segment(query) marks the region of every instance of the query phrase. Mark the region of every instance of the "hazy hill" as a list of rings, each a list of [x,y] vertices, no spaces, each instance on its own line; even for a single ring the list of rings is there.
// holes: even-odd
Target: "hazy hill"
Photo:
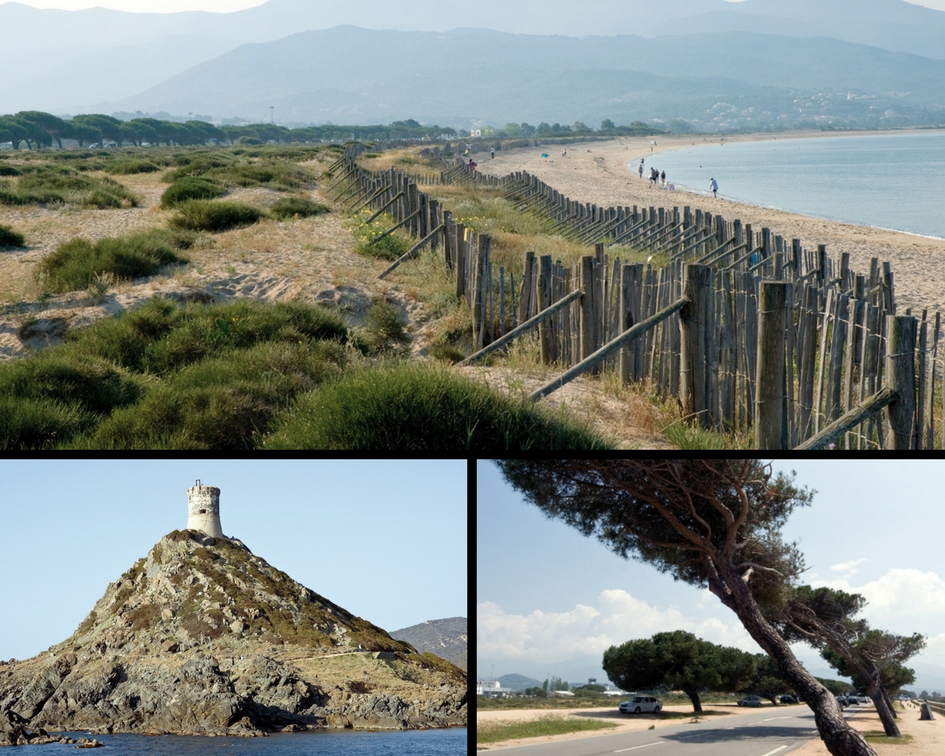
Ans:
[[[506,688],[512,690],[523,690],[532,687],[541,687],[542,682],[523,675],[513,673],[505,675],[499,677],[498,680],[502,688]]]
[[[717,104],[743,125],[772,126],[841,118],[845,124],[872,126],[929,123],[945,105],[941,60],[945,59],[945,13],[895,0],[591,0],[576,4],[571,0],[414,0],[406,5],[377,0],[273,0],[235,13],[134,14],[97,8],[80,11],[42,10],[11,2],[0,4],[5,56],[30,62],[0,79],[0,114],[31,108],[63,114],[120,110],[266,118],[272,105],[281,123],[417,119],[467,127],[471,121],[546,120],[568,121],[686,119],[705,128],[721,127]],[[701,89],[705,96],[694,101],[682,93]]]
[[[406,641],[419,651],[433,653],[465,669],[465,658],[468,640],[467,629],[467,617],[456,617],[445,619],[428,621],[389,633],[396,640]],[[461,660],[462,664],[457,663],[457,659]]]
[[[733,31],[806,37],[821,36],[868,45],[892,51],[906,52],[937,59],[945,59],[945,13],[899,0],[747,0],[739,3],[724,3],[724,7],[694,13],[685,17],[655,23],[646,30],[648,35],[673,35]]]
[[[72,636],[32,659],[0,664],[0,721],[19,722],[34,729],[164,733],[241,734],[292,727],[298,729],[322,727],[395,729],[466,724],[466,675],[437,657],[415,653],[414,648],[291,579],[234,539],[215,539],[193,530],[172,531],[110,586]]]
[[[709,126],[718,115],[712,108],[750,112],[747,117],[772,125],[815,120],[827,111],[854,123],[878,125],[881,118],[933,120],[945,114],[945,62],[828,39],[719,33],[650,39],[632,36],[579,38],[560,36],[513,35],[478,29],[459,29],[445,33],[376,31],[340,26],[332,30],[304,32],[275,42],[246,45],[193,68],[133,97],[107,103],[109,109],[131,111],[204,112],[219,116],[264,117],[271,104],[282,122],[331,121],[343,123],[404,119],[454,124],[477,120],[501,125],[511,120],[585,120],[595,127],[603,117],[620,121],[681,118]]]

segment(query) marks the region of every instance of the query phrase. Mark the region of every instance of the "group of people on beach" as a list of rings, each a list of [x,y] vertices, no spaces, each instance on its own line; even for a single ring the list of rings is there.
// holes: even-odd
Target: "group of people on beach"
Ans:
[[[651,186],[660,186],[665,188],[667,186],[665,170],[660,173],[657,168],[651,167],[649,181]],[[710,179],[710,190],[715,198],[717,198],[718,184],[714,177]],[[641,157],[638,172],[642,181],[644,171],[644,167],[645,159]],[[669,185],[670,190],[674,188],[673,185]]]
[[[664,187],[666,186],[666,174],[664,170],[661,174],[656,168],[652,167],[651,166],[649,182],[651,187],[658,185]],[[641,158],[639,168],[639,174],[641,179],[643,178],[644,168],[644,159]]]

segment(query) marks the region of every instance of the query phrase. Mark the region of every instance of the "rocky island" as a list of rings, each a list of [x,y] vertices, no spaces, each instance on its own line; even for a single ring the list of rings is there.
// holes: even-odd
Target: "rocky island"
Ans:
[[[71,637],[29,660],[0,664],[0,744],[26,742],[52,731],[122,732],[147,734],[260,735],[270,732],[331,728],[399,729],[466,726],[467,673],[431,653],[422,653],[307,588],[252,553],[241,541],[189,529],[171,532],[109,587]]]

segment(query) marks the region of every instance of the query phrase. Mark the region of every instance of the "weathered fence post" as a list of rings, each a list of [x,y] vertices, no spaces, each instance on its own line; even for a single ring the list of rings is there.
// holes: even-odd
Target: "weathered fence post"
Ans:
[[[473,304],[472,308],[473,330],[473,339],[476,350],[482,349],[484,345],[486,304],[485,299],[486,291],[484,281],[487,273],[490,248],[490,237],[484,234],[478,236],[478,253],[475,257],[474,264]]]
[[[793,298],[792,284],[772,281],[761,281],[759,285],[759,318],[757,372],[757,383],[755,399],[755,449],[788,449],[788,428],[785,413],[786,381],[785,376],[785,333],[789,325],[788,314]]]
[[[538,304],[537,311],[542,311],[548,308],[552,303],[552,255],[542,255],[539,259]],[[550,318],[539,324],[540,354],[542,364],[548,365],[555,361],[555,344],[553,332],[553,323]]]
[[[708,385],[709,376],[706,368],[708,357],[707,348],[714,325],[710,319],[712,301],[714,296],[714,270],[710,267],[686,264],[683,268],[683,295],[689,302],[680,312],[681,345],[680,396],[684,417],[697,417],[701,427],[707,428],[712,424],[708,404],[710,393]]]
[[[595,287],[595,274],[596,258],[592,256],[583,256],[581,270],[581,281],[580,286],[585,293],[582,297],[580,310],[581,318],[581,360],[586,358],[597,350],[597,322],[596,317],[598,302],[598,293]]]
[[[913,432],[915,417],[915,353],[917,329],[916,317],[888,315],[886,319],[887,337],[887,346],[885,370],[885,385],[898,394],[898,400],[890,404],[886,409],[886,448],[893,450],[911,450],[913,443]]]

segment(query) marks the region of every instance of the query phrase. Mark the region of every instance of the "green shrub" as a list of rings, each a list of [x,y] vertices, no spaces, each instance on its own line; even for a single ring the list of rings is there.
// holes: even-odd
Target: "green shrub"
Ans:
[[[112,164],[107,168],[107,172],[114,175],[125,175],[156,172],[161,168],[149,160],[125,160]]]
[[[384,215],[368,224],[359,221],[369,216],[369,211],[363,211],[355,220],[358,224],[350,227],[357,241],[356,251],[360,254],[392,261],[401,258],[411,247],[413,242],[399,231],[388,234],[381,239],[382,234],[394,224],[390,215]]]
[[[284,220],[296,217],[307,217],[329,212],[329,208],[326,206],[301,197],[289,197],[278,200],[269,209],[269,213],[275,217]]]
[[[320,341],[348,342],[347,327],[336,313],[324,307],[295,302],[278,303],[273,305],[247,300],[237,300],[207,307],[196,305],[180,307],[167,300],[154,298],[143,306],[114,318],[99,321],[88,327],[70,332],[63,347],[99,356],[136,371],[164,375],[216,353],[246,348],[265,341],[294,343]]]
[[[182,239],[166,232],[149,232],[126,237],[104,239],[95,243],[79,238],[62,243],[56,250],[41,261],[37,268],[37,275],[45,278],[45,285],[53,292],[75,291],[87,288],[103,273],[111,274],[115,279],[124,280],[151,275],[164,265],[188,261],[176,251]]]
[[[14,205],[67,203],[82,206],[93,206],[102,209],[110,208],[133,207],[138,206],[138,198],[128,189],[111,179],[86,176],[67,166],[53,165],[22,166],[16,185],[9,181],[0,182],[0,204]]]
[[[25,237],[20,233],[15,231],[7,225],[0,224],[0,249],[25,246]]]
[[[18,191],[28,193],[34,192],[60,195],[63,201],[71,204],[83,206],[93,206],[103,209],[107,208],[138,207],[138,199],[132,192],[114,180],[107,178],[96,178],[79,173],[65,166],[40,166],[30,173],[26,173],[19,179]]]
[[[0,450],[42,450],[53,446],[83,431],[92,424],[93,418],[78,405],[65,403],[52,399],[24,399],[16,396],[0,395]]]
[[[161,206],[166,208],[174,206],[189,200],[200,199],[213,199],[226,193],[225,188],[218,182],[212,179],[200,177],[185,176],[176,180],[161,196]]]
[[[57,400],[67,404],[77,405],[88,412],[103,414],[138,400],[145,390],[145,385],[140,378],[106,360],[93,356],[83,355],[57,349],[48,349],[34,355],[0,365],[0,397],[42,400]]]
[[[296,190],[312,184],[315,178],[307,168],[283,161],[268,160],[260,162],[248,162],[243,158],[238,158],[233,154],[235,159],[219,155],[197,157],[171,171],[166,172],[163,177],[165,181],[174,182],[186,177],[203,177],[217,180],[226,186],[266,186],[280,190]]]
[[[262,343],[246,349],[229,352],[225,356],[203,359],[170,375],[140,402],[115,412],[91,433],[74,443],[75,447],[121,449],[193,449],[242,450],[255,448],[271,427],[278,413],[299,393],[310,390],[327,377],[339,375],[345,352],[339,344],[323,342],[312,345],[285,343]]]
[[[259,209],[243,203],[206,200],[190,200],[179,205],[177,213],[170,221],[172,227],[200,231],[218,232],[255,223],[264,215]]]
[[[410,343],[412,339],[406,330],[406,324],[397,308],[391,303],[383,299],[379,299],[374,302],[369,310],[365,329],[367,336],[366,341],[372,352],[379,354],[395,352]]]
[[[530,402],[506,397],[479,383],[469,381],[443,370],[406,363],[374,368],[352,370],[340,380],[300,397],[282,425],[264,444],[265,449],[368,450],[510,450],[607,449],[606,442],[572,422],[550,416]]]

